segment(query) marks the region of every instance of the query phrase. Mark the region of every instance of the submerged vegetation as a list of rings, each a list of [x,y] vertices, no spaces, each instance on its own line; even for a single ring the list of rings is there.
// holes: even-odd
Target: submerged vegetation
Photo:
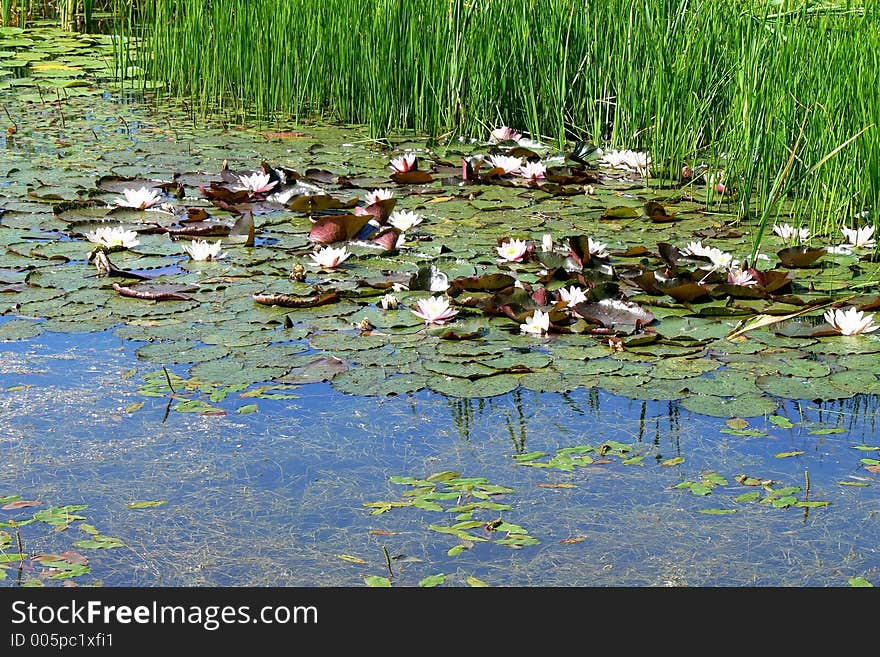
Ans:
[[[705,0],[611,0],[602,3],[417,0],[413,2],[319,0],[293,2],[216,0],[153,0],[133,3],[139,37],[128,52],[153,81],[167,82],[169,93],[184,96],[204,111],[221,106],[264,117],[313,117],[369,125],[374,136],[386,136],[403,128],[436,137],[447,135],[482,136],[488,128],[504,124],[527,130],[534,138],[558,142],[586,139],[598,145],[650,151],[656,179],[680,178],[682,171],[720,170],[740,216],[771,222],[781,197],[796,199],[797,223],[827,230],[850,225],[859,213],[876,210],[880,196],[880,66],[880,6],[866,2],[814,0],[759,1]]]

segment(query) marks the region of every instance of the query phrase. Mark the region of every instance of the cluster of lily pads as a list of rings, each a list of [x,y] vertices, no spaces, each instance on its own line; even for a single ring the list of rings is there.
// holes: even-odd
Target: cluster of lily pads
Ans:
[[[723,205],[738,192],[724,174],[697,163],[672,172],[643,152],[600,149],[584,141],[558,151],[503,125],[484,138],[433,143],[404,139],[350,143],[291,130],[264,134],[262,150],[272,158],[240,158],[236,151],[253,150],[253,136],[234,134],[196,156],[189,144],[168,138],[156,154],[133,154],[127,128],[94,141],[95,121],[73,109],[91,101],[70,96],[63,123],[43,166],[37,141],[20,159],[11,154],[8,178],[26,201],[3,197],[0,312],[13,318],[0,325],[0,339],[25,339],[44,331],[112,331],[137,343],[140,360],[175,368],[186,381],[174,387],[218,393],[260,384],[267,395],[287,394],[285,387],[324,381],[342,392],[365,395],[405,394],[423,389],[460,397],[496,396],[518,388],[558,392],[593,386],[630,397],[677,400],[695,412],[723,415],[770,413],[781,399],[834,399],[880,391],[873,364],[880,347],[877,334],[873,227],[860,217],[843,230],[844,241],[810,233],[785,216],[764,236],[757,259],[749,263],[754,230]],[[24,144],[25,125],[53,118],[52,107],[36,104],[19,109],[7,100]],[[103,150],[93,161],[94,177],[60,156],[79,142]],[[63,183],[42,173],[61,163]]]
[[[528,220],[497,224],[480,236],[478,212],[468,224],[470,244],[457,242],[455,220],[430,211],[456,199],[475,200],[489,188],[513,198],[540,198],[545,207],[577,197],[593,198],[606,183],[642,188],[649,158],[636,152],[599,150],[583,142],[564,154],[548,155],[547,148],[504,126],[451,162],[425,150],[388,155],[388,177],[357,181],[343,173],[262,164],[258,169],[231,170],[224,165],[216,174],[174,175],[165,180],[105,177],[97,185],[116,196],[54,204],[54,216],[67,224],[67,236],[92,244],[86,258],[98,273],[84,276],[77,287],[97,287],[142,303],[131,305],[89,293],[93,307],[111,310],[98,326],[127,323],[117,334],[158,344],[139,349],[139,356],[166,364],[189,363],[192,376],[218,386],[271,381],[292,384],[329,380],[340,390],[357,394],[400,394],[426,387],[459,397],[501,394],[522,385],[548,391],[598,385],[626,395],[680,399],[708,394],[725,414],[745,407],[729,384],[716,388],[701,374],[735,365],[746,334],[772,327],[777,338],[867,334],[878,329],[869,310],[878,304],[876,297],[864,297],[859,305],[846,305],[798,283],[797,272],[810,273],[830,250],[805,245],[808,234],[781,223],[773,233],[789,244],[777,251],[778,264],[762,253],[754,264],[704,242],[709,232],[677,245],[660,239],[654,251],[639,243],[612,245],[613,232],[597,228],[629,221],[651,226],[674,226],[678,217],[657,201],[607,207],[602,212],[573,217],[567,234],[527,230]],[[834,257],[858,262],[870,258],[871,226],[843,233],[850,241],[831,252]],[[234,322],[246,298],[270,312]],[[185,316],[203,328],[182,341],[176,326]],[[45,267],[26,277],[28,286],[46,289]],[[822,355],[828,369],[809,365],[808,373],[830,375],[841,368]],[[736,234],[733,224],[714,231],[719,237]],[[789,394],[790,387],[768,385],[766,392]],[[15,310],[35,310],[44,305],[36,299]],[[796,321],[811,314],[826,320],[819,324]],[[764,396],[760,384],[745,399]],[[193,264],[170,258],[176,250]],[[674,316],[701,318],[704,326]],[[760,403],[757,412],[773,410],[769,403]],[[590,223],[590,235],[576,228]],[[745,326],[743,316],[761,324]]]

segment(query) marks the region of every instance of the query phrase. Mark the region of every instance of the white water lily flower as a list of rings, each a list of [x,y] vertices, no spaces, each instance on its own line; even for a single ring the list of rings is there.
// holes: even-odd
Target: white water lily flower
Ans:
[[[809,228],[796,228],[788,224],[777,224],[773,226],[773,232],[781,237],[785,240],[789,240],[796,237],[801,242],[805,241],[809,238],[810,234]]]
[[[733,285],[746,286],[750,286],[757,285],[757,281],[748,270],[743,270],[741,267],[735,266],[729,269],[728,273],[727,282]]]
[[[249,191],[255,193],[259,193],[268,192],[276,186],[277,181],[270,180],[270,174],[263,172],[256,172],[249,175],[239,175],[237,183],[233,184],[230,188],[234,191]]]
[[[371,205],[375,203],[393,198],[394,194],[392,190],[388,189],[377,189],[366,194],[364,198],[366,205]]]
[[[707,255],[710,260],[710,263],[701,267],[701,269],[707,269],[713,271],[718,271],[726,269],[730,269],[738,265],[738,261],[733,259],[732,254],[711,246],[708,251]]]
[[[847,238],[848,242],[845,246],[852,248],[872,248],[876,246],[876,241],[873,237],[875,227],[872,225],[856,229],[841,228],[842,235]]]
[[[512,239],[495,248],[502,259],[512,262],[519,262],[523,260],[528,250],[528,243],[524,240]]]
[[[119,198],[115,199],[116,206],[127,207],[138,209],[147,209],[162,201],[161,193],[154,188],[148,188],[143,186],[138,189],[123,189],[123,198]]]
[[[392,212],[388,219],[388,223],[403,232],[409,230],[422,222],[423,218],[420,214],[411,211],[402,210],[398,211]]]
[[[338,266],[351,255],[344,246],[337,248],[329,246],[319,249],[309,255],[316,264],[322,267],[331,269]]]
[[[415,315],[425,320],[425,323],[444,324],[449,321],[458,314],[458,310],[452,309],[449,304],[446,298],[442,296],[437,296],[424,299],[419,299],[417,303],[418,309],[410,311]]]
[[[380,303],[381,307],[385,310],[394,309],[398,308],[399,302],[396,296],[391,293],[387,293],[381,298]]]
[[[221,240],[218,239],[216,243],[210,243],[204,240],[192,240],[191,244],[182,246],[184,250],[188,253],[193,260],[198,261],[203,261],[216,260],[225,257],[225,253],[221,253]]]
[[[501,126],[490,131],[489,143],[499,143],[507,141],[512,141],[519,142],[522,138],[522,134],[507,126]]]
[[[647,173],[648,168],[651,161],[648,153],[629,150],[611,150],[606,153],[602,153],[599,159],[599,163],[614,168]]]
[[[502,155],[495,155],[488,158],[491,165],[496,168],[501,169],[504,175],[512,174],[519,171],[523,163],[522,158]]]
[[[560,288],[558,291],[560,299],[566,302],[568,308],[572,308],[578,304],[586,301],[587,299],[585,292],[579,287],[573,285],[568,288]]]
[[[598,258],[606,258],[610,255],[607,250],[607,243],[593,240],[593,239],[588,237],[588,249],[590,254]]]
[[[540,162],[531,162],[529,161],[520,166],[519,173],[523,178],[533,180],[544,179],[546,172],[546,166]]]
[[[553,252],[553,241],[551,233],[547,233],[542,235],[542,252]]]
[[[714,247],[706,246],[702,245],[701,241],[692,241],[679,251],[686,256],[691,255],[701,257],[708,257]]]
[[[549,317],[549,313],[536,309],[532,315],[526,318],[525,323],[520,324],[520,332],[537,335],[541,335],[548,332],[550,322]]]
[[[880,328],[880,326],[873,323],[874,313],[866,314],[852,306],[847,309],[830,309],[825,312],[823,316],[826,321],[836,330],[843,335],[854,335],[872,332]]]
[[[139,244],[138,234],[134,231],[125,229],[120,226],[112,227],[99,227],[85,234],[85,236],[89,241],[108,248],[118,247],[127,248],[131,248]]]
[[[413,153],[405,153],[404,155],[391,159],[389,167],[396,172],[403,173],[414,170],[416,169],[417,161],[417,156]]]

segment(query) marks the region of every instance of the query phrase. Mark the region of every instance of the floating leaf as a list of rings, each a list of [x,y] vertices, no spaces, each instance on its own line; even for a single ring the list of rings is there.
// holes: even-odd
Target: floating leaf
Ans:
[[[152,508],[162,506],[168,502],[165,500],[154,500],[152,501],[139,501],[133,502],[128,504],[127,507],[131,509],[135,509]]]
[[[443,583],[446,578],[445,574],[440,573],[442,574],[438,574],[426,577],[419,581],[419,586],[424,588],[437,586]]]
[[[360,558],[353,556],[345,554],[336,554],[337,558],[346,561],[353,563],[361,564],[365,564],[367,562]]]
[[[802,454],[805,452],[802,450],[795,450],[793,451],[783,452],[775,454],[775,458],[784,458],[788,457],[797,456]]]
[[[372,587],[391,587],[391,582],[389,578],[381,576],[365,576],[364,580],[367,586]]]
[[[861,576],[857,576],[849,578],[848,582],[851,587],[873,587],[874,585],[870,583],[867,579]]]

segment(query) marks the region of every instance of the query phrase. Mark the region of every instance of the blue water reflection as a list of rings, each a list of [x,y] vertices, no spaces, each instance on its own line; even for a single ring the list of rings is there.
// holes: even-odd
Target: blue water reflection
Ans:
[[[29,555],[75,550],[88,557],[91,570],[76,582],[109,586],[363,586],[365,575],[391,576],[394,585],[415,586],[424,577],[444,572],[446,585],[465,586],[470,576],[494,586],[844,586],[853,576],[880,582],[878,477],[861,459],[880,459],[876,397],[819,404],[780,400],[780,412],[794,425],[786,429],[756,417],[749,424],[764,435],[738,435],[721,419],[693,414],[674,403],[623,399],[592,388],[559,395],[522,390],[488,399],[455,399],[424,391],[405,396],[380,398],[343,395],[327,384],[301,385],[294,400],[259,399],[257,413],[236,414],[246,400],[229,398],[218,404],[227,415],[205,416],[168,410],[170,399],[139,395],[143,374],[157,367],[137,361],[134,344],[108,333],[47,334],[0,344],[0,495],[40,501],[42,506],[0,511],[0,521],[23,520],[50,506],[85,505],[84,519],[56,532],[42,522],[19,530]],[[409,486],[389,482],[395,476],[423,477],[452,470],[515,490],[498,498],[512,507],[495,515],[524,528],[540,543],[516,549],[487,540],[449,557],[459,539],[428,527],[453,524],[453,514],[401,506],[373,516],[365,503],[404,499]],[[515,455],[582,445],[598,446],[609,441],[625,444],[642,459],[626,465],[616,458],[567,471],[518,465]],[[764,488],[739,484],[740,475],[798,489],[796,499],[831,503],[823,507],[783,507],[736,500],[741,495]],[[77,549],[72,544],[87,537],[82,521],[126,545],[109,549]],[[6,569],[5,586],[39,578],[43,568],[30,562]],[[712,472],[726,481],[703,496],[676,484],[700,481]],[[131,502],[167,500],[156,508],[130,509]],[[472,534],[491,536],[478,527]]]

